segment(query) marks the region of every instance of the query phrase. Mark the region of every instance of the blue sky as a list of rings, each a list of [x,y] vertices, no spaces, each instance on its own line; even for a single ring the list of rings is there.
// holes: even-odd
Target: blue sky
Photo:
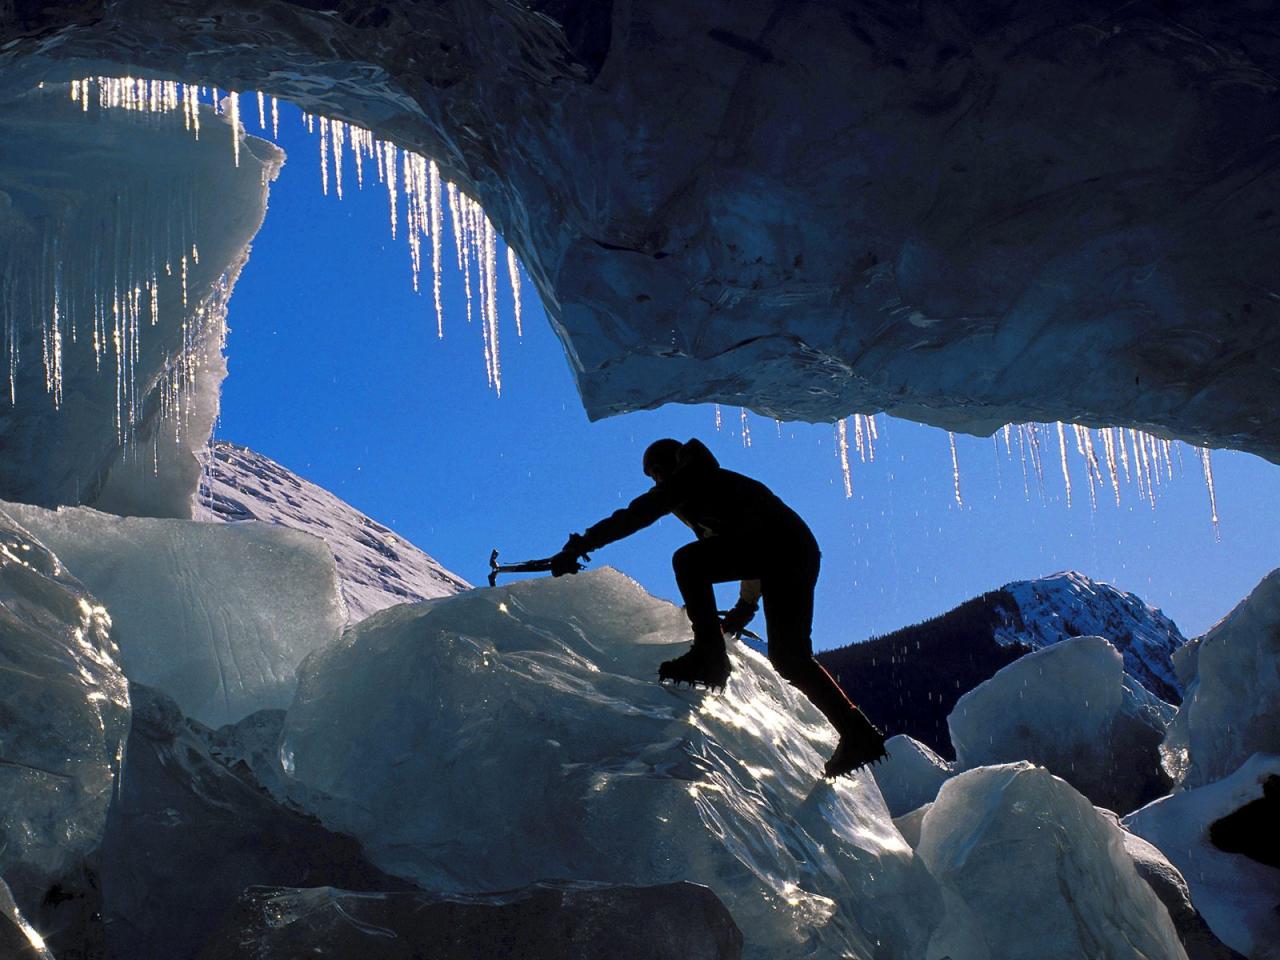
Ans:
[[[926,618],[999,584],[1071,568],[1138,594],[1173,617],[1188,635],[1200,633],[1223,615],[1277,564],[1275,507],[1280,491],[1280,468],[1247,454],[1214,453],[1221,539],[1216,541],[1201,471],[1189,447],[1182,450],[1183,473],[1164,485],[1154,510],[1129,486],[1118,509],[1107,490],[1091,510],[1083,465],[1072,449],[1075,502],[1068,510],[1055,460],[1048,460],[1043,493],[1024,494],[1022,464],[990,439],[956,436],[964,506],[955,503],[947,433],[881,416],[876,461],[853,464],[854,498],[845,499],[831,425],[781,424],[749,414],[752,445],[743,446],[737,408],[723,408],[723,429],[716,431],[712,406],[677,406],[588,423],[568,366],[529,283],[525,285],[523,339],[516,338],[508,289],[502,302],[503,396],[487,387],[480,328],[466,323],[461,281],[445,248],[445,339],[437,340],[432,299],[412,292],[407,243],[389,235],[386,192],[375,183],[358,192],[348,163],[345,199],[321,194],[317,141],[282,103],[280,142],[290,157],[271,192],[270,209],[230,304],[229,367],[217,434],[268,455],[393,528],[468,580],[483,583],[490,548],[511,560],[543,556],[647,487],[639,462],[645,446],[658,436],[700,437],[726,466],[764,480],[808,520],[824,551],[813,638],[818,649],[849,643]],[[594,559],[626,571],[659,597],[677,597],[668,559],[689,533],[672,517],[599,553]]]

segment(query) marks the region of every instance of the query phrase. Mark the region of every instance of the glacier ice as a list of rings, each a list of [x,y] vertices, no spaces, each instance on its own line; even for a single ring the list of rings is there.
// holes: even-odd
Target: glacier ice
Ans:
[[[267,186],[283,160],[280,150],[262,140],[246,139],[239,167],[233,166],[231,141],[241,139],[225,119],[207,114],[199,141],[184,132],[181,118],[166,123],[134,110],[84,112],[67,95],[67,86],[50,84],[41,89],[0,89],[0,428],[6,448],[27,453],[0,459],[0,498],[47,505],[90,504],[111,512],[190,517],[200,468],[193,453],[207,438],[218,409],[226,303],[265,211]]]
[[[742,954],[742,935],[722,903],[707,888],[688,883],[630,886],[578,883],[542,883],[498,894],[476,895],[425,893],[357,893],[329,888],[309,889],[253,888],[245,892],[215,940],[200,955],[200,960],[259,960],[263,958],[316,956],[368,960],[490,960],[514,956],[526,960],[575,960],[579,958],[625,958],[631,960],[737,960]]]
[[[1243,855],[1221,851],[1209,840],[1210,825],[1262,796],[1264,779],[1280,774],[1280,755],[1257,754],[1228,776],[1211,783],[1179,790],[1146,806],[1124,818],[1124,827],[1151,843],[1175,865],[1187,882],[1194,905],[1220,941],[1243,955],[1260,960],[1277,957],[1280,946],[1280,871]]]
[[[873,767],[873,774],[892,816],[898,818],[934,800],[942,783],[955,773],[955,765],[942,759],[926,745],[906,735],[890,737],[885,746],[889,758]]]
[[[1166,792],[1168,784],[1160,765],[1159,746],[1173,711],[1125,674],[1121,654],[1101,636],[1067,639],[1018,659],[960,698],[947,720],[960,769],[1025,760],[1046,766],[1100,805],[1124,813]]]
[[[644,884],[686,880],[707,884],[726,904],[745,935],[749,957],[920,955],[936,910],[934,887],[897,831],[869,772],[830,785],[820,779],[821,762],[835,744],[831,728],[752,650],[734,647],[734,674],[723,697],[658,686],[656,668],[689,633],[680,609],[650,597],[620,573],[605,568],[570,578],[531,581],[383,611],[348,629],[340,644],[312,655],[302,667],[297,697],[287,713],[282,753],[296,779],[333,797],[337,807],[323,812],[329,826],[358,836],[377,865],[429,888],[481,892],[557,877]]]
[[[111,621],[102,605],[34,535],[0,506],[0,690],[0,872],[27,913],[42,903],[51,886],[79,870],[82,860],[97,846],[105,823],[129,725],[129,696],[110,633]]]
[[[468,584],[418,548],[333,495],[268,458],[245,447],[216,440],[203,452],[204,470],[197,518],[233,522],[259,520],[301,530],[323,539],[333,552],[344,601],[351,621],[357,621],[378,610],[399,603],[450,595],[469,588]]]
[[[124,670],[131,680],[154,686],[175,698],[184,713],[212,726],[235,721],[257,709],[286,707],[293,695],[296,668],[306,654],[335,641],[346,618],[332,555],[322,540],[272,523],[210,524],[187,520],[115,516],[79,506],[52,511],[28,505],[0,504],[55,552],[70,571],[91,589],[110,614]]]
[[[1123,831],[1065,781],[1028,762],[972,769],[948,781],[924,816],[916,852],[944,888],[948,919],[930,945],[928,957],[1057,960],[1104,957],[1108,960],[1185,960],[1185,953],[1165,907],[1138,873],[1124,846]]]
[[[0,955],[9,960],[55,960],[40,935],[23,915],[4,880],[0,877]]]
[[[1177,665],[1190,679],[1187,694],[1166,735],[1162,750],[1166,770],[1185,786],[1201,786],[1230,775],[1255,752],[1280,753],[1280,569],[1268,574],[1238,606],[1193,644]]]
[[[172,699],[139,683],[130,683],[133,715],[120,790],[110,809],[98,858],[108,956],[114,958],[192,958],[247,886],[260,884],[317,886],[331,885],[353,890],[404,890],[410,886],[376,869],[367,861],[355,839],[328,832],[311,817],[273,801],[244,767],[225,764],[211,746],[212,731],[184,717]]]

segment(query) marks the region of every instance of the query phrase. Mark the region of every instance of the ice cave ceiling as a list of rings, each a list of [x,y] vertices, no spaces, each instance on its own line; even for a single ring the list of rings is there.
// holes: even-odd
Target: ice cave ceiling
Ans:
[[[0,1],[0,90],[31,89],[37,82],[126,73],[263,90],[435,157],[448,176],[472,192],[520,255],[563,342],[592,417],[671,402],[722,401],[781,418],[820,420],[876,410],[978,434],[1014,420],[1132,426],[1210,446],[1244,449],[1280,462],[1275,385],[1280,366],[1280,112],[1276,96],[1280,43],[1271,6],[1237,0],[1212,4],[1107,2],[760,3],[737,0],[531,0],[182,2],[178,0]]]

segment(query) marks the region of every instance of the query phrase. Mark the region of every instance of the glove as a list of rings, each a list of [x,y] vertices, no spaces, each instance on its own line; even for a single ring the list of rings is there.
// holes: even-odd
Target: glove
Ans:
[[[755,606],[738,603],[724,615],[721,624],[722,633],[728,636],[739,636],[754,617],[756,612]]]
[[[578,555],[569,551],[562,551],[552,556],[550,570],[553,577],[559,577],[568,574],[576,574],[581,568],[578,562]]]
[[[587,552],[585,537],[576,533],[572,533],[561,550],[551,558],[551,572],[554,578],[569,574],[576,574],[582,568],[578,562],[579,558],[585,556]]]

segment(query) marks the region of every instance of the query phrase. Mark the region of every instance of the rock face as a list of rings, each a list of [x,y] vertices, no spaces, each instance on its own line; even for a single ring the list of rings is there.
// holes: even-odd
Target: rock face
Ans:
[[[1221,850],[1211,840],[1211,826],[1263,797],[1266,780],[1280,774],[1280,756],[1258,754],[1227,777],[1213,783],[1176,792],[1129,815],[1123,821],[1126,828],[1154,845],[1177,867],[1189,886],[1192,902],[1217,937],[1230,948],[1254,960],[1274,959],[1280,939],[1280,916],[1275,909],[1280,902],[1280,870],[1240,853]],[[1258,835],[1258,845],[1268,845],[1275,823],[1270,822],[1266,834]]]
[[[205,108],[198,141],[177,122],[156,123],[151,115],[126,110],[82,111],[63,84],[36,90],[34,83],[12,87],[0,76],[0,347],[5,357],[0,404],[0,499],[45,505],[86,504],[117,513],[190,518],[200,466],[192,451],[204,442],[217,415],[220,385],[226,371],[222,350],[226,303],[266,209],[266,188],[284,157],[267,142],[242,136],[236,165],[230,123]]]
[[[212,732],[183,716],[172,699],[136,683],[131,685],[134,713],[120,794],[111,807],[101,851],[101,878],[107,947],[111,958],[192,958],[200,951],[246,887],[256,884],[314,886],[328,884],[354,890],[406,890],[412,886],[385,874],[367,861],[356,840],[327,831],[315,820],[275,803],[247,772],[238,776],[214,758],[207,742]]]
[[[266,457],[247,448],[223,441],[214,441],[204,455],[205,470],[201,477],[199,517],[229,522],[258,520],[300,530],[322,539],[332,550],[349,619],[354,622],[391,605],[452,595],[470,588],[467,583],[410,543],[333,495]]]
[[[593,417],[673,401],[720,400],[782,417],[820,419],[874,410],[980,433],[1009,421],[1056,420],[1125,425],[1280,459],[1280,427],[1272,409],[1280,304],[1268,295],[1277,249],[1277,49],[1268,14],[1246,0],[1168,8],[1101,0],[1071,4],[869,3],[852,10],[825,4],[568,2],[388,4],[270,2],[194,9],[179,2],[48,2],[0,11],[0,80],[16,85],[98,72],[157,72],[240,90],[261,88],[429,153],[483,203],[534,278]]]
[[[1123,832],[1066,782],[1029,763],[969,770],[946,783],[923,819],[917,853],[944,887],[948,915],[943,934],[931,942],[928,956],[1023,958],[1077,960],[1081,957],[1186,959],[1166,908],[1138,873],[1124,847]]]
[[[734,649],[735,671],[722,697],[657,685],[656,668],[687,635],[687,620],[677,607],[651,598],[621,574],[606,568],[572,577],[536,580],[383,611],[347,630],[342,643],[308,660],[286,721],[282,754],[293,777],[334,800],[322,813],[328,826],[357,835],[377,865],[429,889],[475,893],[516,888],[549,877],[586,878],[610,883],[653,884],[685,879],[710,886],[743,930],[748,958],[856,955],[920,956],[936,916],[936,889],[894,826],[869,772],[828,785],[820,778],[821,762],[835,746],[831,728],[753,650]]]
[[[1188,693],[1180,710],[1170,726],[1162,750],[1167,771],[1186,786],[1201,786],[1231,774],[1255,752],[1280,753],[1280,569],[1269,574],[1232,612],[1195,643],[1182,664],[1189,678]]]
[[[1161,769],[1159,747],[1174,710],[1124,675],[1120,653],[1101,637],[1081,637],[1061,642],[1021,658],[960,699],[948,720],[960,769],[1025,760],[1047,767],[1101,806],[1123,814],[1166,792],[1170,783]]]
[[[46,547],[4,511],[0,512],[0,695],[0,871],[26,919],[45,932],[66,930],[78,951],[94,940],[87,927],[96,908],[92,879],[84,865],[100,842],[129,726],[129,699],[105,609]]]
[[[624,957],[628,960],[666,960],[675,956],[692,960],[737,960],[742,954],[742,935],[721,902],[706,888],[682,882],[644,888],[562,883],[536,885],[513,892],[484,896],[445,895],[421,893],[356,893],[328,888],[305,890],[256,887],[246,892],[224,926],[220,937],[200,954],[200,960],[257,960],[262,957],[366,958],[370,960],[413,960],[422,956],[439,960],[486,960],[513,955],[530,960],[558,960],[569,957]]]
[[[308,653],[335,641],[345,619],[333,558],[325,543],[307,534],[270,524],[217,525],[187,520],[114,516],[85,508],[46,509],[16,504],[2,505],[54,549],[69,569],[91,588],[110,611],[125,670],[130,679],[156,686],[176,699],[185,713],[213,726],[233,722],[258,709],[285,707],[293,696],[298,665]]]

